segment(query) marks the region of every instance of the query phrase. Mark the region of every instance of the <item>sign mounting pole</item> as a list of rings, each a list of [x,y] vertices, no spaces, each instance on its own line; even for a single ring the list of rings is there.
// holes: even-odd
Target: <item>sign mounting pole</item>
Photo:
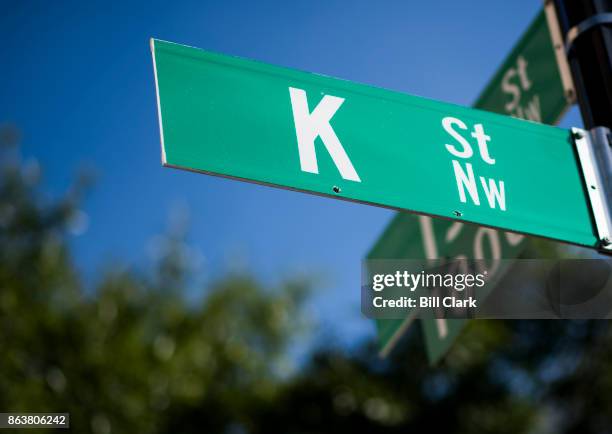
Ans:
[[[612,217],[610,205],[612,204],[612,142],[610,129],[612,128],[612,0],[555,0],[554,4],[560,27],[565,40],[564,44],[576,88],[577,96],[585,128],[589,130],[588,134],[573,128],[575,144],[587,190],[599,239],[599,250],[606,253],[612,252]]]

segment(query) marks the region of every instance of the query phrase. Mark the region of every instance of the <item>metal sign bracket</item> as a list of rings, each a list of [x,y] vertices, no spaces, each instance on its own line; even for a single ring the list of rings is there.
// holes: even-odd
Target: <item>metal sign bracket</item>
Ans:
[[[588,196],[599,240],[598,248],[601,253],[612,254],[612,218],[610,205],[612,204],[612,155],[610,130],[605,127],[597,127],[587,131],[577,128],[572,128],[572,134]]]
[[[580,36],[586,32],[598,26],[604,25],[608,25],[612,24],[612,13],[599,13],[599,14],[591,16],[568,30],[566,37],[566,52],[569,53],[575,40]]]

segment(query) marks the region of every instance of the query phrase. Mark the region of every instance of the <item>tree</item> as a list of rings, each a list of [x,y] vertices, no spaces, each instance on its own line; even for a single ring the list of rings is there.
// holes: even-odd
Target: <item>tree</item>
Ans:
[[[39,169],[20,162],[18,148],[5,144],[0,161],[0,349],[0,407],[6,411],[35,412],[70,412],[72,426],[76,431],[101,433],[116,432],[221,432],[228,426],[249,423],[247,408],[254,402],[261,403],[274,401],[280,380],[279,368],[291,339],[300,327],[298,309],[309,288],[308,282],[298,279],[286,282],[274,289],[264,288],[255,277],[247,274],[230,274],[204,288],[206,295],[198,302],[187,301],[188,258],[183,249],[182,231],[171,232],[160,239],[161,255],[152,272],[147,275],[120,267],[106,271],[91,291],[82,284],[70,253],[67,232],[88,183],[83,178],[63,197],[48,202],[43,197]],[[3,137],[15,137],[13,133],[3,130]]]
[[[324,343],[300,365],[299,373],[288,376],[282,372],[297,333],[301,333],[300,308],[312,284],[304,279],[289,280],[275,288],[266,288],[254,275],[230,273],[208,284],[193,282],[183,228],[172,229],[158,240],[159,259],[149,272],[114,266],[99,275],[92,289],[84,285],[75,266],[67,236],[89,182],[83,177],[60,199],[46,199],[38,165],[20,161],[15,130],[0,129],[0,263],[0,410],[19,412],[70,412],[73,432],[210,433],[410,432],[487,433],[608,433],[612,424],[612,340],[607,321],[472,321],[443,362],[433,368],[427,364],[419,327],[412,327],[389,360],[378,359],[373,341],[348,349]],[[186,296],[194,287],[204,295],[198,301]]]

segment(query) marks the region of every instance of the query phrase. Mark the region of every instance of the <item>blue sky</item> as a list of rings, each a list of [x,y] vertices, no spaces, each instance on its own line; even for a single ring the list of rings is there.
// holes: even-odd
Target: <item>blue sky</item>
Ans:
[[[373,326],[359,311],[360,261],[393,215],[387,210],[190,173],[161,168],[155,92],[149,38],[153,37],[284,66],[324,74],[463,105],[470,105],[542,5],[537,0],[505,2],[315,1],[227,1],[119,2],[24,1],[5,3],[0,21],[2,71],[0,83],[0,122],[11,121],[22,130],[24,157],[40,162],[50,194],[59,194],[67,188],[82,164],[95,167],[99,179],[83,207],[88,219],[87,231],[73,239],[79,264],[85,275],[92,274],[110,260],[119,259],[140,268],[150,262],[147,248],[155,235],[164,232],[173,209],[188,209],[191,219],[190,244],[201,252],[209,276],[243,263],[268,282],[300,271],[324,276],[311,310],[324,325],[325,332],[346,341],[373,333]],[[566,117],[561,125],[582,126],[575,108]]]

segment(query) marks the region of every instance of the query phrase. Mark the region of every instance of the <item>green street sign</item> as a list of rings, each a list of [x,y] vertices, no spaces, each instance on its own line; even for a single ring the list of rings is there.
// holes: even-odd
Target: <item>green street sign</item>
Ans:
[[[398,213],[383,235],[370,252],[367,259],[407,259],[424,258],[437,263],[443,259],[450,261],[461,258],[470,258],[484,260],[492,280],[506,274],[507,266],[501,259],[517,256],[523,248],[524,236],[515,233],[498,231],[491,228],[482,227],[423,216],[417,216],[405,213]],[[467,319],[455,319],[433,318],[430,311],[425,318],[419,309],[415,308],[403,319],[377,319],[376,324],[381,355],[386,356],[393,348],[396,343],[415,318],[420,317],[424,335],[428,357],[431,363],[435,363],[450,347],[459,333],[467,323]]]
[[[554,7],[550,1],[544,10],[539,13],[511,51],[475,102],[474,107],[546,124],[556,124],[565,112],[574,103],[574,93],[571,77],[563,49],[562,41],[556,25]],[[559,48],[555,50],[555,44],[560,44]]]
[[[430,365],[437,363],[450,349],[453,344],[468,323],[468,319],[448,319],[422,318],[421,325],[425,342],[427,355]]]
[[[332,78],[212,53],[155,39],[152,43],[159,109],[163,164],[167,166],[313,193],[336,198],[507,229],[585,246],[597,246],[597,239],[570,132],[562,129]]]
[[[574,101],[574,92],[568,65],[563,50],[563,42],[558,28],[553,4],[549,1],[543,10],[538,14],[501,65],[475,103],[475,107],[494,112],[543,123],[556,124]],[[445,239],[445,234],[452,233],[456,223],[445,220],[436,220],[431,223],[432,234],[424,233],[418,219],[425,218],[398,213],[368,255],[368,259],[379,258],[432,258],[465,256],[474,258],[473,245],[478,239],[480,228],[474,225],[464,225],[461,231],[462,235],[452,243],[438,242]],[[421,318],[429,360],[434,363],[447,351],[468,320],[460,319],[448,320]],[[387,355],[415,317],[419,315],[415,312],[403,320],[376,320],[381,355]],[[514,240],[500,246],[499,253],[502,258],[512,258],[518,256],[526,243],[519,234],[496,232],[495,237],[500,240]],[[425,249],[421,240],[432,240],[435,248]],[[484,257],[494,259],[497,250],[484,251]]]

